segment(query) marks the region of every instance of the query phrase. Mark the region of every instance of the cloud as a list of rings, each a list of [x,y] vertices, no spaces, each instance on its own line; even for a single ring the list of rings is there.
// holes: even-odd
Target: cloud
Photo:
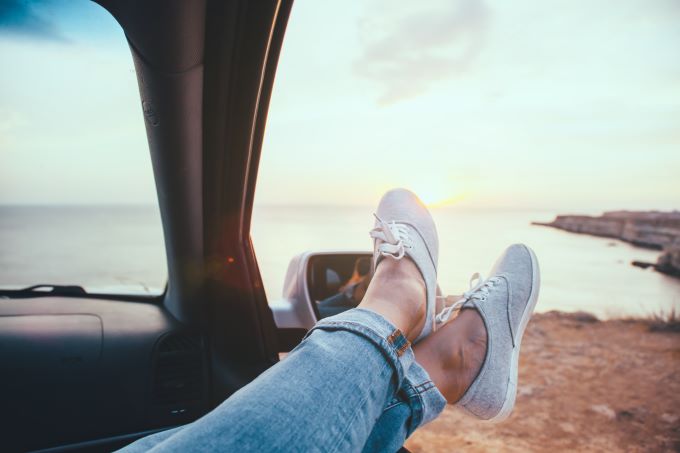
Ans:
[[[49,18],[49,8],[47,8],[49,1],[39,0],[2,0],[0,3],[0,35],[9,35],[56,41],[67,42],[67,40],[54,23]]]
[[[426,2],[403,2],[398,9],[393,1],[374,5],[360,25],[360,38],[363,48],[361,55],[354,63],[354,72],[358,75],[379,82],[382,86],[382,93],[377,101],[382,104],[388,104],[423,93],[435,82],[464,71],[480,52],[484,44],[490,13],[483,0],[447,0],[437,3],[433,0]]]

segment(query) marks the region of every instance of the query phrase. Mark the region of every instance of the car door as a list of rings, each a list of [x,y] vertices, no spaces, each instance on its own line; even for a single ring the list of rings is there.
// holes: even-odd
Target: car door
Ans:
[[[278,360],[278,353],[298,341],[303,329],[277,330],[264,293],[249,234],[254,185],[271,87],[291,1],[103,1],[99,2],[121,26],[130,49],[139,86],[138,119],[145,126],[156,189],[167,268],[167,284],[160,294],[145,296],[89,290],[85,271],[66,284],[37,280],[38,288],[2,284],[0,307],[0,397],[4,404],[0,424],[3,428],[2,451],[110,451],[149,433],[186,423],[205,413]],[[36,19],[24,28],[38,27],[37,34],[53,32],[35,11],[16,9],[12,14]],[[87,259],[98,266],[108,260],[96,243],[87,248]],[[87,80],[104,93],[113,88],[97,80],[95,70]],[[106,117],[112,131],[131,118]],[[63,259],[80,261],[84,257],[66,249]],[[59,80],[60,74],[34,72],[32,76]],[[57,115],[60,106],[45,104],[40,107]],[[71,138],[75,142],[89,133],[83,129]],[[118,176],[120,191],[126,184],[125,173]],[[45,124],[36,124],[35,135],[48,129]],[[44,254],[28,248],[38,260]],[[63,61],[65,74],[69,60]]]

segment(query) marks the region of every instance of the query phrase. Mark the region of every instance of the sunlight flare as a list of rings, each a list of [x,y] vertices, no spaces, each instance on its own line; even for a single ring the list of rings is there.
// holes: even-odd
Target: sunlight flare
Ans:
[[[463,200],[469,195],[469,191],[463,190],[454,186],[451,182],[445,181],[440,181],[431,180],[427,181],[423,181],[413,184],[412,189],[428,208],[436,208],[448,206],[455,204]]]

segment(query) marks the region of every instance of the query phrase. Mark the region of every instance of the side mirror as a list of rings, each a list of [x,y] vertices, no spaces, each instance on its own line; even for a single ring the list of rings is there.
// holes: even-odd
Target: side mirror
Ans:
[[[308,330],[320,319],[337,314],[357,306],[361,301],[370,279],[372,252],[350,252],[331,251],[327,252],[306,252],[291,259],[285,279],[282,299],[270,303],[278,328],[303,328]]]

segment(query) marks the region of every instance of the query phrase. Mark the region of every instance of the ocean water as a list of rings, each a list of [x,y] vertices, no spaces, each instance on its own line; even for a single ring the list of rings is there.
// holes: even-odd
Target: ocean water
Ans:
[[[529,225],[532,220],[549,221],[557,213],[544,211],[497,211],[450,207],[432,210],[440,236],[440,285],[445,293],[458,294],[466,290],[470,274],[479,271],[485,275],[500,252],[511,243],[522,242],[531,246],[538,256],[542,275],[541,293],[537,310],[586,310],[603,317],[642,315],[680,307],[680,280],[631,266],[631,260],[655,261],[659,252],[634,247],[619,241],[573,234],[549,228]],[[0,287],[20,287],[38,283],[79,284],[91,291],[158,294],[164,289],[167,273],[160,217],[155,206],[94,206],[8,207],[0,207]],[[370,250],[371,244],[368,231],[372,226],[372,208],[352,208],[256,206],[253,216],[252,238],[269,300],[280,298],[288,263],[296,254],[309,250]]]
[[[602,317],[642,315],[680,307],[680,280],[650,270],[643,270],[629,264],[632,260],[655,261],[660,252],[634,247],[621,241],[574,234],[546,227],[532,226],[530,221],[551,221],[557,213],[544,211],[503,211],[449,207],[432,210],[440,238],[439,283],[445,294],[459,294],[467,290],[470,276],[477,271],[486,276],[498,255],[510,244],[520,242],[529,245],[537,253],[542,275],[541,289],[537,311],[547,311],[555,309],[570,311],[585,310]],[[368,231],[373,225],[372,208],[344,208],[300,207],[295,209],[279,207],[257,207],[254,213],[252,235],[268,298],[280,297],[288,261],[296,254],[306,250],[372,250]]]
[[[36,284],[78,284],[93,292],[161,294],[167,278],[167,270],[160,214],[155,206],[0,206],[0,287],[16,288]]]

